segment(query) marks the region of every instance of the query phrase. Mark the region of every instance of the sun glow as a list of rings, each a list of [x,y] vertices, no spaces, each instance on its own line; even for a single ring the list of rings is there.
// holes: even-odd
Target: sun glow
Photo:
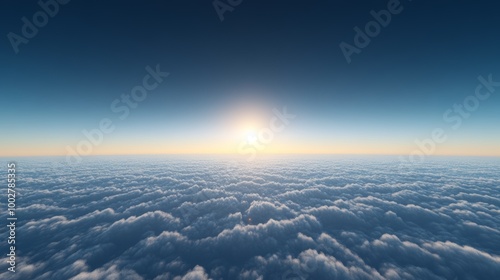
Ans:
[[[248,130],[246,133],[246,140],[248,144],[252,145],[256,144],[257,140],[257,135],[255,131],[253,130]]]

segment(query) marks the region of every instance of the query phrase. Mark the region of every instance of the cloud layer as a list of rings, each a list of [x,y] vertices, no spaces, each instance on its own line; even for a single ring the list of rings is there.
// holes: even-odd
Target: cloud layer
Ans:
[[[15,274],[7,271],[7,261],[1,263],[0,279],[168,279],[183,280],[206,279],[495,279],[500,273],[500,161],[493,159],[434,159],[420,165],[401,167],[394,158],[328,157],[304,158],[282,157],[260,159],[252,163],[243,163],[225,158],[95,157],[75,166],[67,166],[63,159],[31,159],[18,162],[19,180],[18,192],[17,270]]]

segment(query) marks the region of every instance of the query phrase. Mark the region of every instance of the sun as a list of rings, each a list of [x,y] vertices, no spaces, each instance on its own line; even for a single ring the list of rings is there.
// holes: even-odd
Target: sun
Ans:
[[[253,130],[248,130],[246,133],[246,140],[248,144],[253,145],[257,142],[257,135],[255,131]]]

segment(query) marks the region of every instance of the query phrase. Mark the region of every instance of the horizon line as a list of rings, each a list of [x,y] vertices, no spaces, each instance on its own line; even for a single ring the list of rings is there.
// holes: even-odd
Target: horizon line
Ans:
[[[154,154],[150,153],[132,153],[130,154],[104,154],[82,155],[78,155],[83,158],[105,156],[245,156],[237,153],[158,153]],[[411,154],[401,154],[367,153],[262,153],[258,156],[295,155],[318,155],[345,156],[400,156],[407,157]],[[435,154],[433,155],[424,155],[424,157],[470,157],[493,158],[500,158],[500,155],[481,155],[459,154]],[[41,157],[67,157],[70,155],[61,155],[50,154],[46,155],[0,155],[0,158],[18,158]]]

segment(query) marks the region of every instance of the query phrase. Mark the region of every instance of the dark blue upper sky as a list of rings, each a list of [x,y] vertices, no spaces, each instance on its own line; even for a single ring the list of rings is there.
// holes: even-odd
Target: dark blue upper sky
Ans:
[[[59,7],[58,13],[26,44],[19,44],[19,53],[15,53],[7,35],[11,32],[21,35],[22,17],[33,20],[33,14],[42,8],[34,1],[3,1],[1,10],[3,42],[1,46],[2,59],[0,93],[2,97],[0,130],[13,132],[3,136],[1,154],[21,154],[28,146],[32,154],[63,154],[67,145],[75,146],[82,137],[81,130],[95,128],[102,118],[108,117],[116,123],[116,131],[104,140],[103,147],[115,147],[114,152],[141,151],[140,145],[158,145],[158,151],[183,151],[191,146],[207,145],[206,150],[218,151],[216,143],[238,143],[230,119],[246,118],[267,119],[272,108],[285,106],[299,117],[276,141],[277,145],[291,147],[288,152],[309,150],[306,146],[316,146],[327,152],[370,152],[391,153],[387,146],[394,146],[394,153],[412,152],[414,139],[428,137],[434,128],[441,127],[450,133],[441,153],[455,153],[461,149],[469,150],[485,145],[499,156],[500,89],[478,107],[458,130],[449,129],[455,122],[444,122],[442,114],[474,93],[480,75],[500,80],[499,4],[493,1],[401,1],[402,12],[392,16],[391,23],[348,63],[338,45],[342,42],[353,44],[356,26],[363,28],[373,18],[369,11],[387,9],[387,1],[243,1],[220,20],[211,1],[72,1]],[[111,102],[141,83],[146,74],[145,67],[158,65],[171,75],[122,121],[116,121],[118,115],[109,110]],[[463,154],[486,154],[480,149]]]

